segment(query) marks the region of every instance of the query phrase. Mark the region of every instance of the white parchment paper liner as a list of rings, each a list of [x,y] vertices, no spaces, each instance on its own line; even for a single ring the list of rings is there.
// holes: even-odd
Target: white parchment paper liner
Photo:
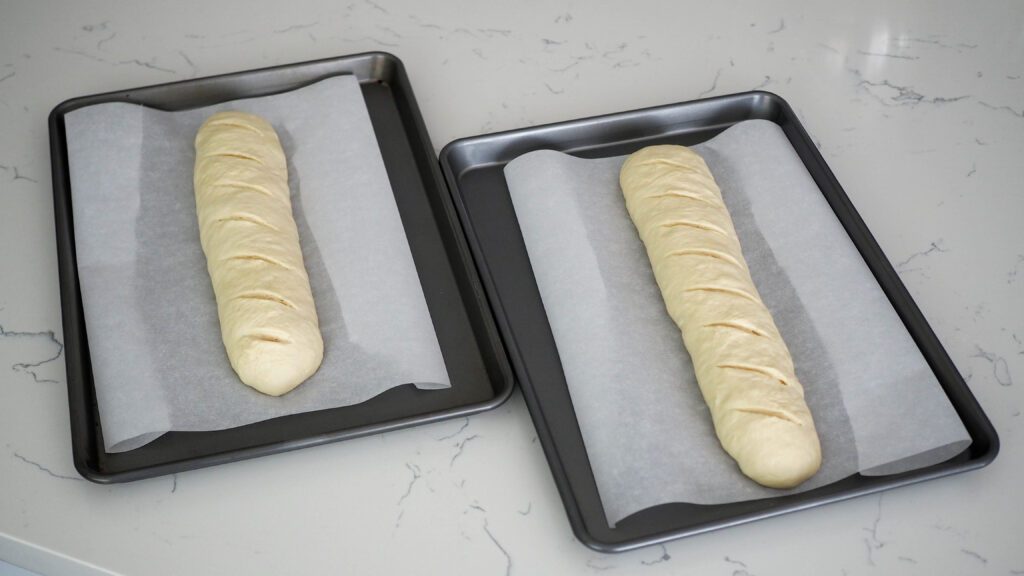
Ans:
[[[588,160],[550,151],[537,151],[517,158],[506,167],[505,174],[610,526],[645,507],[671,502],[715,504],[775,496],[786,492],[765,488],[746,478],[719,445],[679,331],[667,314],[643,245],[626,211],[617,178],[624,157]],[[888,474],[939,463],[969,446],[969,436],[927,364],[843,228],[777,124],[758,120],[740,123],[694,149],[704,157],[721,188],[755,282],[791,352],[822,442],[824,463],[818,474],[791,492],[810,490],[857,473]]]
[[[360,403],[398,385],[413,383],[422,388],[447,388],[449,380],[373,129],[357,80],[351,76],[337,76],[291,92],[184,111],[166,112],[127,103],[98,104],[68,113],[66,122],[77,258],[97,399],[107,452],[134,449],[170,430],[187,431],[223,429],[290,414]],[[288,159],[293,208],[325,342],[325,359],[316,375],[280,399],[265,396],[242,384],[229,365],[221,338],[215,300],[199,240],[193,189],[194,137],[201,123],[213,112],[230,109],[256,113],[274,124]]]

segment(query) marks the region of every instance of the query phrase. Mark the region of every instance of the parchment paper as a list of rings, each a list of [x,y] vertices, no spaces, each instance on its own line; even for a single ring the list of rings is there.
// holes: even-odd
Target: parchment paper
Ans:
[[[67,114],[66,123],[78,267],[100,418],[107,452],[135,449],[169,430],[187,431],[223,429],[285,415],[359,403],[395,386],[413,382],[420,388],[447,388],[449,381],[388,178],[361,92],[354,76],[339,76],[290,92],[185,111],[165,112],[126,103],[94,105]],[[316,375],[285,396],[272,399],[242,384],[230,367],[221,338],[215,299],[200,243],[193,191],[194,137],[201,123],[214,112],[228,109],[248,111],[266,118],[277,130],[287,157],[293,207],[325,345],[324,361]]]
[[[714,504],[775,496],[788,492],[764,488],[745,477],[718,442],[678,329],[668,315],[643,246],[625,208],[617,178],[624,157],[587,160],[552,151],[536,151],[517,158],[506,167],[505,174],[610,526],[647,507],[670,502]],[[951,404],[876,281],[781,130],[773,123],[756,120],[739,124],[694,149],[704,157],[721,188],[755,282],[791,352],[823,445],[823,465],[818,474],[791,492],[803,491],[837,481],[859,471],[870,474],[896,473],[944,461],[965,449],[970,440]]]

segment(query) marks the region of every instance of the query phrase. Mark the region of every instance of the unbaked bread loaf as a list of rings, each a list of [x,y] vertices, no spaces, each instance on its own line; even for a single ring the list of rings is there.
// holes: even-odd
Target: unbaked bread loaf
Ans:
[[[295,388],[317,370],[323,359],[323,341],[291,207],[286,162],[277,134],[269,123],[257,116],[239,112],[220,112],[208,118],[197,133],[194,187],[201,241],[217,301],[222,337],[231,365],[243,382],[265,394],[278,396]]]
[[[770,488],[791,488],[812,476],[820,468],[821,452],[815,426],[787,348],[754,285],[723,197],[703,159],[687,147],[666,145],[646,147],[627,158],[620,172],[620,183],[629,213],[645,246],[670,316],[678,324],[693,362],[699,386],[709,408],[720,443],[748,477]]]

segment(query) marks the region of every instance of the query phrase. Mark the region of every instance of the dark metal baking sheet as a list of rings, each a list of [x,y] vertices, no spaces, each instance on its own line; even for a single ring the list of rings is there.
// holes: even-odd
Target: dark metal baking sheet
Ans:
[[[515,382],[461,229],[438,169],[437,161],[401,61],[389,54],[376,52],[236,73],[72,99],[55,107],[49,119],[54,202],[74,465],[83,476],[98,483],[128,481],[305,447],[475,413],[495,407],[507,399]],[[451,389],[426,391],[408,385],[394,388],[366,402],[352,406],[293,415],[221,431],[203,432],[171,432],[136,450],[120,453],[105,453],[89,354],[89,339],[103,338],[103,334],[89,334],[83,316],[76,261],[64,123],[64,115],[78,108],[103,102],[131,102],[166,110],[187,109],[245,97],[260,96],[294,89],[342,73],[358,77],[392,186],[451,382]]]
[[[441,165],[465,229],[511,359],[573,529],[580,541],[604,553],[623,551],[984,466],[998,453],[998,436],[965,383],[788,104],[775,94],[757,91],[463,139],[450,143],[440,154]],[[504,166],[519,155],[538,149],[553,149],[583,157],[607,157],[628,154],[644,146],[665,143],[693,145],[707,140],[734,124],[752,118],[771,120],[782,128],[928,361],[974,441],[968,450],[950,461],[907,473],[881,477],[854,476],[816,490],[789,496],[721,505],[667,504],[640,511],[610,528],[607,523],[554,342],[503,175]]]

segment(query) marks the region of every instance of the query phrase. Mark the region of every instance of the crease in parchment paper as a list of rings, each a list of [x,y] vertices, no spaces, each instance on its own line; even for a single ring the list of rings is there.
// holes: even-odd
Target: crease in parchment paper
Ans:
[[[411,384],[426,389],[449,387],[449,380],[359,84],[353,76],[338,76],[290,92],[186,111],[166,112],[123,103],[91,106],[69,113],[66,120],[78,263],[97,398],[107,452],[124,451],[140,446],[169,431],[219,430],[285,415],[360,403],[392,387]],[[208,115],[227,108],[260,114],[275,126],[287,158],[293,210],[325,345],[324,363],[310,379],[285,396],[273,399],[243,385],[230,367],[222,342],[215,300],[199,238],[192,183],[195,132]]]
[[[645,251],[626,210],[617,179],[624,157],[583,159],[552,151],[531,152],[508,164],[505,175],[562,364],[609,525],[645,508],[669,502],[716,504],[769,497],[812,489],[881,465],[884,471],[911,469],[946,460],[966,448],[970,439],[924,360],[780,128],[766,121],[747,121],[694,148],[705,158],[722,190],[754,281],[790,350],[818,429],[823,451],[822,469],[811,479],[790,492],[764,488],[743,476],[718,442],[678,329],[668,316]]]

